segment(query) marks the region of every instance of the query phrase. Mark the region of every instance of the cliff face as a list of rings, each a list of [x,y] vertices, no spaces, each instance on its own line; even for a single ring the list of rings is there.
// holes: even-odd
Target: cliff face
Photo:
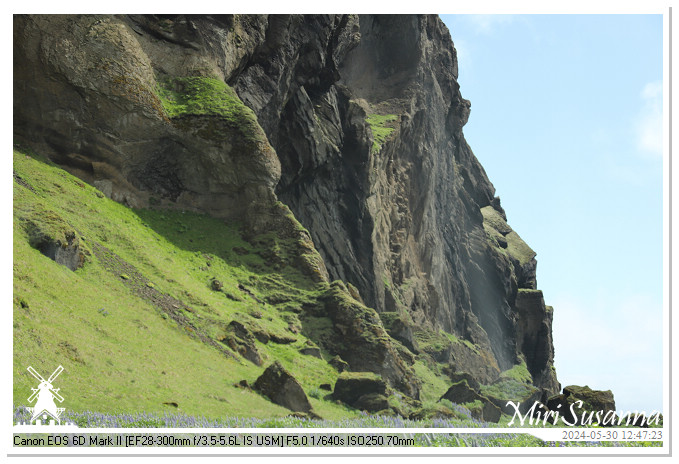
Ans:
[[[345,280],[354,298],[377,310],[388,333],[414,353],[430,356],[453,372],[465,371],[484,384],[494,382],[502,372],[524,361],[535,385],[543,390],[544,397],[560,390],[553,367],[552,314],[536,287],[536,255],[510,227],[493,187],[461,132],[469,116],[470,103],[462,98],[458,84],[456,53],[448,30],[436,16],[308,16],[278,15],[274,16],[78,16],[14,17],[15,139],[50,154],[51,158],[116,200],[138,207],[153,206],[199,210],[227,220],[243,220],[251,233],[264,232],[281,220],[275,201],[283,201],[307,230],[323,260],[307,265],[319,279]],[[393,384],[408,374],[402,356],[389,347],[385,365]],[[467,343],[428,344],[443,331]],[[415,383],[405,381],[401,391],[416,393]]]

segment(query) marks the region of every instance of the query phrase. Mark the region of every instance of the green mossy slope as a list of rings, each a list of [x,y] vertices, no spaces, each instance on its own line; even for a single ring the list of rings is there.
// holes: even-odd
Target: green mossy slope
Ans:
[[[398,367],[421,387],[423,407],[434,412],[444,406],[434,404],[451,383],[439,364],[425,354],[416,357],[386,334],[375,312],[353,300],[341,282],[330,284],[309,272],[309,258],[291,231],[270,232],[243,240],[239,224],[228,224],[203,214],[157,209],[134,210],[106,198],[101,192],[38,156],[14,150],[14,202],[13,389],[15,405],[31,406],[26,400],[37,383],[26,369],[29,365],[47,377],[61,364],[64,368],[55,385],[66,399],[63,406],[72,411],[178,413],[209,417],[282,417],[292,413],[248,388],[276,359],[299,380],[317,414],[328,420],[355,416],[360,413],[331,399],[321,385],[334,385],[340,373],[329,362],[338,353],[360,368],[362,358],[392,356],[388,342],[413,364]],[[41,253],[39,244],[51,241],[78,247],[83,266],[73,271]],[[357,326],[351,337],[338,338],[337,326]],[[299,352],[318,346],[323,359]],[[403,403],[398,409],[407,414],[420,405]],[[351,352],[353,347],[373,347],[371,352]],[[402,396],[390,389],[390,404]],[[397,387],[402,379],[392,378],[391,383]],[[459,341],[449,334],[445,342]]]
[[[339,374],[324,360],[298,353],[307,343],[297,313],[304,304],[313,304],[327,288],[327,284],[318,284],[278,256],[286,247],[285,241],[272,236],[249,242],[242,240],[237,224],[227,224],[204,215],[176,211],[132,210],[106,198],[99,191],[48,162],[14,150],[14,275],[13,312],[14,348],[13,391],[15,404],[24,404],[36,382],[26,369],[30,365],[47,378],[59,364],[65,369],[55,382],[66,400],[62,405],[71,410],[92,410],[102,412],[176,412],[175,402],[180,412],[210,417],[235,416],[272,417],[291,413],[249,389],[233,385],[245,379],[251,386],[264,368],[277,359],[298,379],[307,393],[316,392],[321,383],[333,384]],[[85,258],[83,266],[74,272],[50,259],[33,247],[36,230],[54,239],[73,233]],[[229,348],[231,321],[238,321],[257,337],[252,344],[263,360],[261,367]],[[309,398],[316,413],[327,418],[351,416],[356,412],[326,400],[317,394]]]

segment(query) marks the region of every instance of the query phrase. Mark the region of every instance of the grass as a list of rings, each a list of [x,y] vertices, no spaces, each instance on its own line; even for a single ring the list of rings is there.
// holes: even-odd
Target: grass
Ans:
[[[522,357],[521,363],[513,366],[512,368],[505,371],[500,374],[500,378],[505,379],[511,379],[521,383],[532,384],[533,379],[530,373],[527,368],[525,360]]]
[[[464,339],[460,339],[453,334],[448,333],[444,331],[439,331],[419,330],[414,333],[416,339],[421,349],[427,352],[439,352],[446,349],[449,346],[453,344],[463,344],[472,351],[477,354],[479,354],[477,347],[471,342]]]
[[[326,362],[332,355],[322,350],[323,360],[298,352],[308,341],[333,331],[333,320],[321,314],[307,317],[301,307],[322,307],[321,299],[342,286],[318,283],[292,264],[293,243],[272,233],[244,241],[237,223],[228,224],[207,216],[188,212],[146,209],[134,210],[105,198],[99,191],[38,156],[14,150],[13,287],[13,402],[24,407],[37,381],[26,369],[29,365],[47,377],[61,364],[65,369],[53,383],[66,400],[62,405],[80,425],[124,424],[138,426],[198,423],[273,426],[346,426],[360,422],[364,426],[436,426],[436,419],[415,422],[396,417],[369,416],[329,399],[319,385],[334,384],[340,374]],[[238,383],[244,379],[250,386],[273,360],[277,360],[299,380],[317,414],[326,421],[308,421],[287,417],[291,412]],[[52,261],[31,245],[36,229],[49,238],[74,232],[85,254],[85,265],[74,272]],[[255,341],[254,346],[265,360],[259,367],[219,343],[232,320],[242,323],[252,333],[293,339],[288,343]],[[421,385],[421,401],[432,410],[445,405],[435,404],[451,383],[427,357],[416,357],[413,369]],[[422,343],[445,345],[459,340],[448,334],[425,333],[417,338]],[[464,417],[466,409],[453,405],[459,426],[477,427],[482,425]],[[525,364],[503,373],[508,379],[525,379]],[[373,311],[347,300],[359,319]],[[406,408],[406,402],[394,395],[389,402]],[[216,291],[212,281],[218,280],[222,286]]]
[[[174,78],[165,76],[157,78],[158,86],[156,91],[162,105],[169,118],[173,119],[188,115],[199,116],[217,116],[225,121],[231,126],[239,130],[242,136],[247,140],[255,142],[265,140],[265,136],[257,121],[255,114],[251,109],[244,105],[233,89],[220,79],[215,77],[204,77],[198,76]]]
[[[373,153],[379,152],[383,144],[384,144],[395,129],[395,122],[398,121],[398,116],[393,114],[380,115],[378,114],[370,114],[366,117],[366,121],[370,126],[373,136],[373,145],[371,151]]]
[[[417,359],[413,367],[417,376],[422,382],[422,388],[420,393],[420,397],[423,402],[438,402],[442,395],[447,391],[451,384],[450,379],[446,376],[438,373],[428,365],[421,359]]]
[[[273,359],[280,359],[308,392],[324,383],[333,384],[338,373],[324,361],[298,353],[308,337],[288,331],[293,314],[286,310],[314,301],[324,290],[291,264],[277,269],[268,260],[267,241],[248,243],[240,237],[239,224],[227,224],[204,215],[175,211],[133,210],[105,198],[100,192],[44,160],[14,150],[14,170],[24,183],[14,183],[14,313],[13,392],[16,403],[24,405],[36,381],[25,368],[32,366],[46,377],[60,364],[65,369],[54,384],[61,389],[69,411],[96,410],[102,412],[179,412],[217,418],[225,415],[263,417],[284,416],[291,413],[250,390],[233,386],[242,379],[252,384]],[[266,362],[260,367],[235,354],[227,356],[217,340],[231,320],[239,320],[251,329],[295,337],[295,344],[255,343]],[[46,234],[56,235],[65,230],[74,230],[88,252],[84,266],[74,272],[48,258],[31,246],[31,223],[41,224]],[[339,418],[359,413],[329,401],[311,399],[313,407],[322,417]],[[219,292],[210,287],[214,277],[224,285]],[[269,303],[282,295],[287,295],[286,303]],[[159,299],[178,308],[159,306]],[[178,403],[178,410],[163,403]],[[278,243],[285,250],[285,239]]]
[[[510,400],[516,402],[522,402],[538,389],[528,384],[512,379],[501,379],[492,385],[490,385],[481,387],[481,393],[485,396],[490,396],[502,400]]]

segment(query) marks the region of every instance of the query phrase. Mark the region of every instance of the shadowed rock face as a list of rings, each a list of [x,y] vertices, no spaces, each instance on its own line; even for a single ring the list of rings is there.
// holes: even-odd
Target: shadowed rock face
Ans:
[[[448,361],[461,371],[481,373],[483,382],[489,382],[524,356],[535,384],[551,396],[560,390],[552,367],[551,312],[518,298],[519,289],[536,289],[534,253],[509,226],[494,189],[461,133],[470,113],[470,104],[459,91],[456,53],[449,32],[437,16],[394,15],[232,15],[210,16],[169,15],[165,16],[14,16],[14,127],[16,140],[43,152],[114,199],[135,206],[158,205],[203,211],[222,218],[244,220],[254,231],[266,230],[281,219],[274,202],[280,198],[309,232],[324,261],[317,274],[353,284],[364,303],[380,312],[400,313],[416,328],[433,331],[442,329],[476,345],[475,352],[447,351]],[[182,80],[187,77],[214,79],[230,87],[205,98],[233,103],[234,107],[168,108],[158,87],[175,96],[188,92]],[[398,356],[388,355],[390,365],[403,366]],[[387,379],[402,376],[406,368],[399,368]],[[383,353],[396,352],[382,341]]]

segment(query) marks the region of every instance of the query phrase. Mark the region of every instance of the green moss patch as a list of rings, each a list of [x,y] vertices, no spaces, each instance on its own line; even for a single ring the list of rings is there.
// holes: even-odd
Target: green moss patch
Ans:
[[[532,377],[526,366],[525,360],[522,359],[521,363],[513,366],[511,369],[505,371],[500,374],[500,378],[507,379],[512,379],[518,382],[526,384],[532,384]]]
[[[195,77],[163,77],[158,79],[157,92],[163,107],[169,118],[173,119],[188,115],[197,116],[216,116],[241,132],[243,136],[252,141],[264,141],[266,138],[253,111],[244,105],[233,89],[220,79],[212,77]],[[213,132],[217,130],[207,122],[202,132]]]
[[[398,120],[398,116],[393,114],[387,114],[383,115],[375,114],[371,114],[366,117],[366,121],[370,126],[373,136],[373,141],[372,152],[377,153],[395,129],[396,125],[395,124]]]

